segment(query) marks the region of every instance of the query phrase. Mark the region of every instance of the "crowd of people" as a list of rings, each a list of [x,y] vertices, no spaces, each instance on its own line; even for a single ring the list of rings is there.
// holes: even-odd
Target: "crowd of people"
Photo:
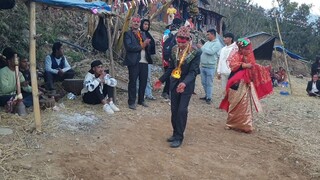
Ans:
[[[231,33],[224,33],[223,38],[224,44],[220,42],[215,29],[209,29],[206,33],[207,41],[197,42],[192,38],[191,31],[195,28],[191,18],[184,23],[181,19],[173,17],[178,12],[171,5],[167,12],[169,24],[162,37],[162,61],[164,73],[156,82],[151,83],[153,58],[156,53],[156,43],[150,31],[151,23],[149,19],[141,19],[139,15],[131,17],[131,27],[124,35],[123,41],[126,54],[123,64],[128,68],[128,109],[136,110],[137,105],[148,108],[147,100],[156,100],[152,93],[153,90],[161,89],[163,83],[164,85],[161,97],[170,102],[171,112],[172,135],[167,140],[172,148],[180,147],[183,141],[187,123],[188,109],[191,97],[194,93],[196,76],[200,74],[202,87],[205,94],[199,99],[209,104],[220,99],[212,99],[215,76],[221,81],[221,97],[224,97],[220,104],[219,108],[225,110],[228,114],[226,128],[248,133],[253,132],[252,110],[261,111],[262,107],[258,101],[273,92],[273,87],[280,83],[288,81],[285,69],[281,67],[275,72],[270,72],[270,67],[265,67],[257,64],[253,53],[252,44],[248,38],[235,39],[235,35]],[[0,106],[13,106],[15,101],[22,100],[27,107],[32,106],[32,99],[28,59],[20,55],[19,76],[22,92],[18,94],[16,83],[15,60],[18,53],[11,48],[5,48],[1,59],[0,80]],[[87,104],[100,104],[107,114],[113,114],[121,110],[114,104],[114,89],[117,84],[117,80],[109,74],[99,59],[91,62],[90,68],[84,78],[83,85],[81,92],[83,102]],[[44,70],[45,90],[39,91],[55,91],[55,82],[73,78],[75,73],[64,54],[63,46],[59,41],[52,45],[52,53],[45,58]],[[312,66],[312,81],[309,82],[306,90],[310,96],[319,96],[320,84],[318,77],[320,69],[320,57],[317,57],[316,61]]]

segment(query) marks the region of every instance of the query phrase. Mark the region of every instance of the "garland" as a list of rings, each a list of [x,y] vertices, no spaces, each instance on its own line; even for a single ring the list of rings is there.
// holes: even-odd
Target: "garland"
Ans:
[[[143,41],[142,36],[140,31],[139,31],[136,33],[135,34],[138,39],[141,46],[143,46]]]

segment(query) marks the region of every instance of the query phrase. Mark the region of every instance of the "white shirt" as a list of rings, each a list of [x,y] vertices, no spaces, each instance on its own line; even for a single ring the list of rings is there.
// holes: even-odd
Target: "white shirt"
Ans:
[[[313,82],[311,91],[312,93],[316,93],[319,92],[319,91],[316,86],[316,82]]]
[[[148,63],[147,59],[146,58],[146,52],[143,48],[141,51],[141,58],[139,62],[140,63]]]
[[[231,71],[229,67],[229,63],[227,61],[233,49],[238,49],[238,48],[235,42],[233,43],[228,46],[223,47],[220,52],[219,61],[217,69],[217,73],[220,74],[230,74]]]

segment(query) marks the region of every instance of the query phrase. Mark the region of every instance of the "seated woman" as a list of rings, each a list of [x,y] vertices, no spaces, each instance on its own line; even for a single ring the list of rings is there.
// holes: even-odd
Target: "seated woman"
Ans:
[[[277,81],[279,84],[283,82],[287,82],[287,76],[286,71],[283,67],[279,67],[279,71],[276,72],[275,77]]]
[[[112,114],[116,111],[120,111],[118,107],[113,103],[113,88],[116,86],[117,82],[114,78],[111,78],[109,74],[106,73],[103,66],[101,61],[100,60],[96,60],[91,63],[91,69],[90,69],[85,77],[84,82],[84,87],[81,91],[82,97],[84,102],[88,104],[103,104],[103,110],[107,112],[108,114]]]

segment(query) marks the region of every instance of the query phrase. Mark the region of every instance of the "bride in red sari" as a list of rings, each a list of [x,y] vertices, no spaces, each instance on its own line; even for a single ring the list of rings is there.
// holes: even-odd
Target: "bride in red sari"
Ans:
[[[237,43],[239,50],[233,52],[228,60],[229,65],[231,72],[227,85],[226,90],[226,94],[220,105],[220,108],[228,112],[228,116],[226,125],[226,129],[232,129],[242,131],[250,134],[253,130],[252,123],[253,116],[252,115],[253,106],[258,113],[262,110],[260,105],[259,100],[272,93],[273,89],[270,74],[270,67],[266,67],[256,64],[255,58],[253,52],[252,45],[249,39],[240,38]]]

